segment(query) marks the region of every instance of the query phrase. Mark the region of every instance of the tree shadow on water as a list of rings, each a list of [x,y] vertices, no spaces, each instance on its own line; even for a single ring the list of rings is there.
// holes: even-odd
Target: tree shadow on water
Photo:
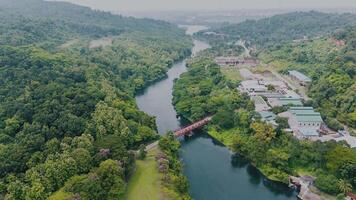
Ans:
[[[263,179],[262,174],[258,171],[259,170],[250,164],[248,164],[246,170],[249,175],[249,180],[251,184],[256,185],[260,185]]]
[[[277,195],[284,195],[288,197],[294,196],[296,195],[296,191],[292,188],[288,187],[286,184],[278,182],[267,180],[269,179],[264,178],[263,183],[264,186],[270,191],[274,194]]]
[[[233,154],[232,156],[231,154],[231,165],[236,168],[242,168],[246,167],[249,163],[249,161],[245,158],[242,156],[237,154]]]

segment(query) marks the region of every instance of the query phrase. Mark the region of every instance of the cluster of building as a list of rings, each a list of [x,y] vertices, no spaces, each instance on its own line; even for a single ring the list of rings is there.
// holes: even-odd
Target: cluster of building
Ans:
[[[288,111],[279,114],[280,117],[284,117],[288,118],[288,123],[293,134],[299,139],[309,138],[314,137],[319,137],[322,131],[322,127],[323,121],[319,112],[315,112],[313,108],[311,107],[306,107],[300,106],[298,107],[290,107]]]
[[[348,132],[344,134],[340,132],[335,132],[331,130],[325,125],[319,112],[317,112],[311,107],[305,107],[303,103],[303,97],[293,90],[297,90],[294,84],[290,85],[286,82],[287,80],[280,76],[267,71],[263,73],[252,73],[249,69],[260,64],[258,60],[251,58],[248,53],[245,57],[219,57],[215,58],[215,62],[221,67],[226,66],[237,67],[243,80],[238,87],[239,90],[248,94],[255,105],[255,111],[259,113],[261,117],[261,120],[273,125],[274,126],[278,126],[276,121],[277,117],[287,118],[289,127],[286,131],[292,133],[297,139],[305,139],[325,141],[333,140],[340,141],[344,140],[349,144],[351,148],[356,148],[356,137],[351,136]],[[287,72],[290,79],[301,86],[306,87],[310,85],[312,81],[308,76],[296,70],[291,70]],[[288,111],[276,114],[271,111],[276,107],[280,107]],[[298,43],[308,40],[307,38],[294,41]],[[308,100],[306,95],[304,95],[304,100]]]
[[[289,88],[286,82],[260,74],[255,74],[247,69],[240,69],[240,75],[245,79],[241,83],[238,89],[242,92],[246,92],[254,103],[255,105],[255,111],[259,113],[261,117],[261,120],[276,126],[278,125],[275,120],[277,116],[288,118],[288,123],[290,128],[286,130],[293,133],[294,136],[300,139],[315,137],[319,137],[322,131],[323,120],[322,119],[320,113],[316,112],[312,107],[303,107],[302,97],[294,91]],[[302,85],[306,85],[310,83],[312,79],[297,71],[290,71],[289,76]],[[278,115],[275,114],[270,110],[274,107],[281,107],[288,108],[286,112],[279,113]]]

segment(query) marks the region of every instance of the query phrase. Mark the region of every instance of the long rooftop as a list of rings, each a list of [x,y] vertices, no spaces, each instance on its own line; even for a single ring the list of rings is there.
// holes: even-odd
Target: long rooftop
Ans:
[[[302,73],[298,71],[294,70],[290,70],[292,71],[289,71],[289,74],[292,76],[296,77],[298,80],[306,82],[311,82],[312,80],[308,77]]]
[[[298,98],[291,98],[281,97],[283,98],[278,98],[278,100],[281,104],[286,106],[288,105],[301,106],[303,105],[300,99]]]
[[[295,115],[296,118],[298,122],[323,122],[323,121],[319,112],[315,112],[313,108],[311,107],[291,107],[290,110],[293,115]]]

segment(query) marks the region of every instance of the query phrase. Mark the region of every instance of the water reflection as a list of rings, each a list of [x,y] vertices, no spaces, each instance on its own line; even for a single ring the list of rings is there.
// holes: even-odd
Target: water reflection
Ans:
[[[263,178],[258,170],[250,164],[248,164],[246,168],[246,172],[250,175],[249,178],[249,182],[254,185],[259,185],[261,182]]]
[[[238,168],[242,168],[246,167],[249,163],[249,161],[245,158],[237,154],[233,154],[232,156],[231,154],[231,165],[234,167]]]

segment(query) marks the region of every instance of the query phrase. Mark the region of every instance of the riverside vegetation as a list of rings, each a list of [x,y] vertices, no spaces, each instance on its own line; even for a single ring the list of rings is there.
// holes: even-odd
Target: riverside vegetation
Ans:
[[[334,195],[355,190],[356,186],[356,152],[348,147],[344,142],[323,142],[300,141],[283,131],[284,123],[275,128],[259,120],[259,115],[255,113],[253,104],[246,95],[238,93],[236,89],[236,82],[228,79],[220,72],[219,67],[212,59],[210,50],[189,62],[188,69],[174,85],[174,104],[179,114],[192,121],[214,113],[212,123],[206,128],[209,134],[226,144],[238,155],[246,158],[264,174],[270,179],[287,183],[289,175],[312,175],[316,177],[315,186],[324,192]],[[281,72],[295,67],[313,76],[313,81],[308,94],[313,98],[313,102],[305,102],[314,105],[318,108],[327,124],[335,129],[342,128],[340,122],[347,124],[351,127],[355,127],[355,95],[354,90],[355,82],[355,33],[353,23],[354,15],[337,15],[312,12],[310,13],[295,13],[282,15],[257,21],[248,21],[235,25],[230,25],[214,31],[226,36],[208,35],[201,31],[197,36],[211,42],[212,45],[222,43],[230,43],[236,39],[248,39],[249,45],[258,47],[253,54],[260,57],[264,62],[279,63]],[[295,45],[292,40],[304,35],[313,36],[320,36],[316,39]],[[346,45],[338,48],[334,45],[329,45],[330,40],[326,38],[335,38],[346,41]],[[271,41],[267,40],[268,35],[281,35],[281,30],[287,30],[289,34],[283,33],[285,38],[280,41],[275,40]],[[341,17],[346,20],[346,24],[339,24],[333,23]],[[292,28],[302,24],[306,29],[296,29]],[[322,48],[317,45],[330,46],[333,50]],[[330,22],[323,20],[325,16],[331,18]],[[316,29],[314,24],[324,24]],[[252,36],[249,30],[255,30]],[[230,31],[239,30],[238,34]],[[212,55],[220,55],[219,52]],[[267,31],[267,36],[263,34]]]
[[[23,1],[17,0],[5,0],[0,2],[0,157],[0,196],[8,200],[35,199],[124,199],[127,183],[135,169],[135,161],[134,150],[140,146],[158,138],[156,130],[155,119],[138,110],[133,94],[165,75],[172,63],[189,55],[192,44],[191,39],[185,35],[184,31],[166,22],[144,19],[128,18],[67,3],[36,0]],[[89,48],[90,41],[108,37],[112,39],[111,44],[94,48]],[[172,184],[171,191],[184,191]]]

